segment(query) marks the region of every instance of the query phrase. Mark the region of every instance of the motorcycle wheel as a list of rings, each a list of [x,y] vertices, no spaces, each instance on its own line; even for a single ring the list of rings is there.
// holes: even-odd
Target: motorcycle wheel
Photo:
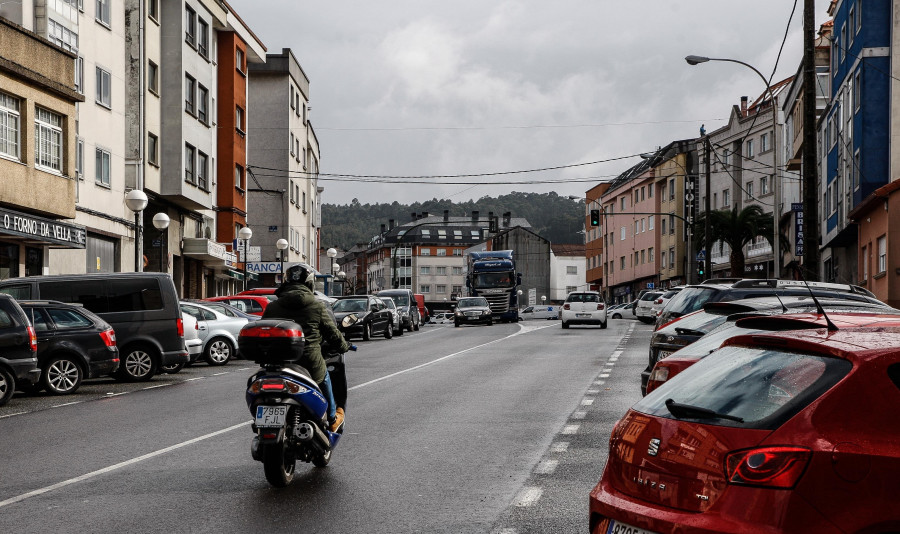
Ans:
[[[287,454],[284,441],[276,444],[268,444],[263,447],[262,453],[265,477],[272,486],[281,488],[289,485],[293,481],[295,470],[295,459]]]
[[[315,467],[322,468],[326,467],[329,463],[332,455],[333,450],[330,450],[323,455],[313,458],[312,462]]]

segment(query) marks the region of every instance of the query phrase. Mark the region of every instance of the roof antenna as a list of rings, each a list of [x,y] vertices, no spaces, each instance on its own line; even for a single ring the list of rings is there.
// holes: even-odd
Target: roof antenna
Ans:
[[[830,319],[821,305],[813,293],[808,283],[802,273],[800,266],[795,264],[794,268],[801,280],[806,286],[817,308],[818,313],[822,314],[826,321],[827,328],[829,332],[838,331],[839,329]]]
[[[779,301],[780,305],[781,303],[783,313],[788,313],[788,309],[780,297],[776,291],[775,296]]]

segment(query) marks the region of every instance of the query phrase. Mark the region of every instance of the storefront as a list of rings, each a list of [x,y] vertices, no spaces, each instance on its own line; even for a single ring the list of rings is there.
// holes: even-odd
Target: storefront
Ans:
[[[49,274],[48,265],[48,253],[51,248],[85,249],[86,244],[86,231],[83,226],[61,222],[0,207],[0,279]]]

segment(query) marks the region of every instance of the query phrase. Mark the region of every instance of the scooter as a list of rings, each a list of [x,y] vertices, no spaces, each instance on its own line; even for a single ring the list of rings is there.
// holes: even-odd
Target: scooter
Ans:
[[[304,341],[302,329],[297,323],[288,320],[274,319],[251,322],[240,331],[239,346],[242,354],[262,367],[247,380],[246,401],[253,418],[251,428],[256,435],[251,444],[252,459],[263,463],[266,480],[275,487],[285,487],[293,481],[297,461],[311,463],[317,467],[326,467],[343,433],[343,425],[335,432],[331,432],[327,414],[327,401],[308,371],[295,363],[303,353]],[[353,315],[343,319],[349,327],[357,319]],[[328,354],[329,360],[342,355]]]

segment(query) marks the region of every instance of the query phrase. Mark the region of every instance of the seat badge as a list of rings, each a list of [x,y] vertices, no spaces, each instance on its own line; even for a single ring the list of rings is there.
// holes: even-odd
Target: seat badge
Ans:
[[[659,438],[652,438],[649,442],[648,451],[649,456],[657,456],[658,454],[661,441]]]

